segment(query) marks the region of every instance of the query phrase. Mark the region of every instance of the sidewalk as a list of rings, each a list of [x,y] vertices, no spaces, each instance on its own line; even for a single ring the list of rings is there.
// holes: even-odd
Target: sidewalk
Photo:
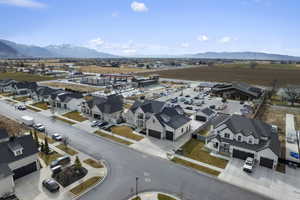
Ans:
[[[164,195],[170,198],[167,199],[174,200],[180,200],[179,198],[169,194],[166,194],[162,192],[144,192],[146,193],[142,193],[138,194],[138,197],[140,197],[140,200],[158,200],[158,195],[161,194],[159,195]],[[133,197],[128,200],[132,200],[135,199],[136,196]]]

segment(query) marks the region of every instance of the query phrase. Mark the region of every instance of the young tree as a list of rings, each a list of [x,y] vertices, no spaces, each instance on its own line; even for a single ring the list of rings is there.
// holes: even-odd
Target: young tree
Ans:
[[[82,169],[82,165],[80,160],[78,156],[76,156],[75,163],[74,162],[75,166],[76,171],[77,170],[81,170]]]
[[[34,139],[36,142],[38,148],[39,146],[39,142],[36,130],[34,130]]]
[[[290,105],[294,106],[294,103],[298,100],[300,99],[300,88],[299,88],[292,86],[288,86],[284,89],[286,96],[287,94],[287,100],[292,104]]]
[[[45,154],[49,154],[50,151],[47,137],[45,137],[44,146],[44,150]]]
[[[44,153],[45,153],[45,147],[44,143],[41,143],[40,147],[41,145],[40,151]]]

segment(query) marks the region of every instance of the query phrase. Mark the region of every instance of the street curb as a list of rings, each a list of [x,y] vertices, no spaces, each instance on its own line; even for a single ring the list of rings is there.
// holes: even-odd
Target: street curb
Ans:
[[[101,184],[105,181],[108,175],[109,171],[108,165],[106,161],[104,160],[102,160],[103,163],[107,170],[106,174],[105,175],[101,180],[96,183],[91,187],[90,187],[87,189],[82,193],[78,195],[73,197],[72,199],[71,197],[71,200],[75,200],[78,199],[92,190]],[[67,191],[69,192],[72,194],[74,194],[70,192],[71,191]]]
[[[181,199],[173,194],[166,193],[166,192],[157,191],[151,190],[153,191],[147,191],[141,192],[138,194],[148,193],[152,193],[163,194],[171,197],[175,199],[176,200],[181,200]],[[134,200],[132,199],[138,196],[134,195],[131,197],[130,196],[128,200]]]

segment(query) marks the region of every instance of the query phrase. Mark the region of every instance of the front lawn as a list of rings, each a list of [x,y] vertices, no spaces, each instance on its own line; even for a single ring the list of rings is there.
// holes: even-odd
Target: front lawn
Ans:
[[[158,200],[177,200],[175,199],[174,198],[164,194],[159,193],[157,197],[158,197]]]
[[[183,156],[202,162],[221,168],[225,168],[228,162],[228,161],[223,159],[212,156],[208,152],[203,149],[204,145],[205,145],[204,142],[199,141],[195,139],[190,139],[188,142],[181,147],[183,151]]]
[[[44,134],[46,133],[38,132],[39,131],[36,132],[39,139],[40,140],[43,142],[45,141],[45,137],[47,137],[48,143],[52,144],[56,142],[56,141],[49,137]]]
[[[69,120],[56,116],[54,116],[54,119],[56,119],[69,124],[72,125],[77,124]]]
[[[17,97],[13,98],[14,100],[22,102],[25,102],[30,100],[30,98],[26,96],[19,96],[21,97]]]
[[[49,154],[48,155],[42,152],[39,152],[38,154],[40,158],[44,161],[47,166],[51,164],[51,162],[59,158],[60,157],[62,157],[62,155],[54,151],[53,153]]]
[[[88,179],[79,185],[78,185],[70,190],[70,192],[74,194],[75,195],[79,195],[89,188],[93,186],[99,182],[102,178],[103,177],[95,176],[97,177],[93,177]]]
[[[55,147],[57,148],[72,156],[76,155],[77,154],[79,153],[70,147],[63,145],[65,144],[60,144]]]
[[[80,113],[81,112],[76,111],[72,111],[72,112],[67,113],[63,115],[65,117],[76,121],[81,122],[88,120],[87,118],[82,116]]]
[[[48,104],[44,102],[36,102],[38,103],[30,104],[33,106],[39,108],[43,110],[48,110]]]
[[[114,136],[104,133],[100,131],[95,131],[94,133],[102,137],[106,138],[110,140],[112,140],[119,143],[127,145],[129,145],[134,144],[130,142]]]
[[[142,140],[144,137],[133,133],[133,131],[130,127],[126,126],[115,126],[111,128],[111,132],[118,135],[128,138],[133,140],[138,141]]]
[[[186,166],[200,171],[206,173],[216,176],[218,176],[220,173],[221,172],[205,167],[192,163],[188,161],[183,160],[179,158],[176,158],[176,157],[172,159],[172,162]]]
[[[89,158],[83,161],[83,162],[94,168],[103,168],[104,166],[99,162]]]

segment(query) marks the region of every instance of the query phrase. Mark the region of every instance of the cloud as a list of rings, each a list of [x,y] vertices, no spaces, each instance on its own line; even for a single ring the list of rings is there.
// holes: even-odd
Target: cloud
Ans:
[[[209,40],[208,36],[204,35],[201,35],[197,37],[197,40],[202,41],[208,41]]]
[[[222,37],[219,41],[221,43],[228,43],[232,41],[234,39],[228,36],[224,36],[226,37]]]
[[[34,0],[0,0],[0,4],[5,4],[15,6],[21,7],[36,8],[42,8],[46,6],[45,4],[38,2]]]
[[[187,48],[190,47],[190,44],[185,42],[184,42],[179,45],[183,48]]]
[[[148,9],[144,3],[135,1],[131,3],[131,7],[133,11],[138,12],[147,12],[148,10]]]
[[[93,49],[97,49],[101,47],[105,43],[104,40],[103,40],[100,38],[95,38],[97,39],[93,39],[89,41],[88,40],[88,44],[86,46]]]

